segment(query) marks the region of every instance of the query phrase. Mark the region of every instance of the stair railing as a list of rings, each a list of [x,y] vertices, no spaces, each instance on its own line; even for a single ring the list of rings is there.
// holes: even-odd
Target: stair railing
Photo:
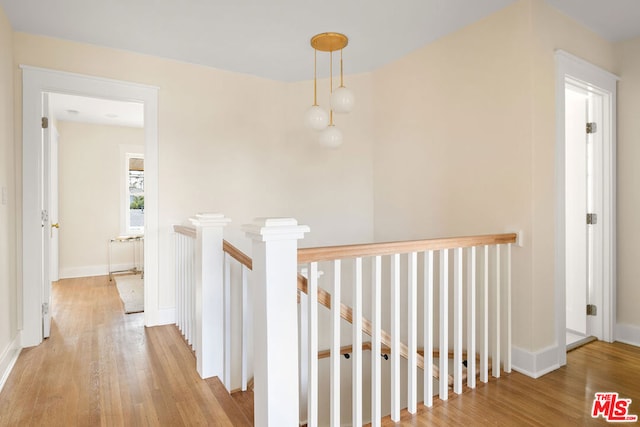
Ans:
[[[371,355],[381,355],[383,345],[390,347],[391,363],[391,421],[399,421],[402,406],[412,413],[417,412],[418,392],[418,369],[423,370],[423,399],[425,407],[433,404],[433,376],[449,379],[439,382],[439,398],[447,401],[450,382],[454,393],[461,394],[465,377],[469,388],[475,387],[476,371],[476,343],[479,339],[480,381],[488,381],[489,355],[494,377],[499,377],[501,365],[506,373],[511,371],[510,272],[511,244],[516,241],[516,234],[495,235],[303,249],[298,249],[298,262],[308,268],[308,351],[303,352],[310,358],[304,365],[308,369],[307,424],[313,426],[318,424],[318,333],[317,307],[318,303],[318,264],[328,263],[329,288],[334,299],[339,300],[344,288],[350,285],[351,308],[341,304],[331,304],[330,383],[330,425],[341,425],[340,396],[342,392],[340,376],[340,319],[348,319],[352,323],[351,346],[352,390],[351,425],[363,425],[363,389],[363,332],[371,337]],[[382,418],[381,358],[371,357],[371,414],[367,416],[373,425],[379,425]],[[400,397],[401,393],[400,362],[402,357],[407,359],[407,403],[401,406]],[[389,335],[383,331],[382,291],[388,293]],[[367,308],[372,318],[371,322],[364,318],[363,288],[371,292],[371,304]],[[439,362],[437,369],[433,364],[435,330],[438,335]],[[350,283],[345,283],[343,269],[346,262],[352,263]],[[477,311],[477,273],[482,274],[479,311]],[[422,262],[420,283],[423,299],[418,301],[418,259]],[[423,327],[422,348],[418,347],[418,322],[421,317]],[[453,379],[449,374],[449,348],[453,350]],[[467,296],[466,314],[467,324],[463,324],[463,295]],[[388,275],[382,275],[383,257],[388,258]],[[365,283],[364,262],[371,266],[371,273]],[[401,313],[406,313],[406,330],[401,331]],[[463,354],[469,354],[465,376],[463,373]],[[434,281],[440,285],[437,289],[438,300],[434,300]],[[453,275],[450,274],[450,258],[453,258]],[[406,304],[401,299],[401,287],[406,297]],[[400,341],[403,335],[407,337],[407,346]],[[467,339],[465,352],[462,338],[466,334]],[[439,262],[439,268],[434,268],[434,256]],[[481,253],[481,265],[478,265],[478,249]],[[435,307],[439,312],[438,318],[433,317]],[[504,292],[505,307],[500,307]],[[449,342],[449,334],[453,334],[453,343]],[[467,285],[465,290],[462,283],[465,278]],[[449,302],[451,285],[453,297]]]
[[[318,359],[327,356],[318,349],[318,308],[323,306],[331,309],[329,358],[330,368],[330,425],[342,425],[344,414],[350,412],[349,424],[362,425],[366,416],[375,427],[382,420],[381,354],[389,355],[391,376],[390,404],[391,420],[400,419],[400,358],[407,359],[407,400],[403,405],[411,414],[417,410],[419,369],[424,376],[424,406],[433,405],[433,377],[447,379],[439,382],[439,398],[446,401],[451,385],[454,393],[462,393],[464,378],[472,389],[479,371],[481,381],[488,381],[490,366],[494,377],[511,370],[511,245],[516,239],[516,234],[510,234],[304,249],[297,249],[297,242],[309,229],[292,219],[262,219],[244,229],[253,242],[253,261],[222,238],[223,228],[229,220],[220,215],[199,215],[187,226],[176,226],[176,323],[195,350],[198,371],[203,378],[217,375],[231,391],[230,295],[232,262],[240,263],[243,307],[247,308],[250,270],[253,306],[242,313],[242,389],[246,390],[250,375],[249,328],[253,336],[254,402],[255,425],[300,425],[299,356],[298,337],[304,335],[307,349],[303,369],[308,378],[305,402],[307,425],[318,425]],[[352,392],[351,408],[340,410],[340,356],[347,351],[350,355]],[[371,350],[371,413],[363,415],[363,351]],[[305,302],[308,319],[305,332],[299,329],[297,291],[306,292]],[[349,350],[340,344],[340,319],[351,322]],[[307,268],[309,281],[297,274],[301,267]],[[328,274],[319,280],[318,270],[321,264]],[[453,373],[449,373],[449,357],[453,355]],[[370,304],[363,302],[363,291],[370,296]],[[467,359],[466,376],[463,372],[463,358]],[[419,320],[424,332],[418,338]],[[423,298],[418,301],[419,285]],[[462,340],[466,334],[466,351]],[[481,367],[476,367],[476,354]],[[467,299],[465,312],[463,294]]]
[[[232,388],[231,377],[231,361],[236,359],[231,356],[231,339],[232,307],[239,305],[242,312],[240,319],[241,324],[240,339],[240,391],[247,391],[251,382],[253,374],[252,367],[252,356],[250,352],[250,343],[253,320],[249,285],[252,266],[252,259],[228,241],[223,240],[224,262],[225,313],[225,384],[229,392],[239,391]],[[234,277],[231,272],[234,262],[239,266],[239,278],[234,278],[240,283],[241,293],[239,304],[232,305],[231,297],[232,289],[236,284],[232,283]]]
[[[174,225],[175,292],[176,310],[175,314],[176,324],[183,334],[186,340],[192,347],[196,356],[196,368],[201,378],[216,376],[224,379],[225,354],[219,351],[225,344],[225,318],[223,272],[223,230],[230,220],[219,214],[197,214],[187,225]]]

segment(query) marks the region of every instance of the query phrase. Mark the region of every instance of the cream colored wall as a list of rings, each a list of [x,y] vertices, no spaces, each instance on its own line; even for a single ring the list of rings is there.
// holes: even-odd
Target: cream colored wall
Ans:
[[[374,73],[376,95],[375,104],[375,231],[377,240],[420,238],[523,230],[529,240],[532,227],[532,183],[530,99],[530,66],[525,47],[530,44],[530,27],[526,5],[520,3],[425,47]],[[532,333],[531,320],[534,314],[530,301],[532,260],[530,240],[526,247],[514,249],[514,344],[528,347]]]
[[[99,274],[107,272],[108,258],[108,242],[110,238],[120,235],[123,160],[120,147],[124,145],[131,146],[139,146],[139,152],[144,152],[144,134],[142,128],[136,128],[57,121],[57,127],[59,134],[59,222],[61,226],[59,233],[60,274],[62,278]],[[114,248],[114,264],[130,263],[133,256],[130,250],[119,245]]]
[[[18,328],[17,313],[16,240],[16,200],[13,131],[13,32],[9,21],[0,7],[0,376],[4,373],[4,357],[7,356],[8,347],[16,337]],[[1,199],[3,190],[6,192],[6,202]]]
[[[554,283],[555,163],[555,49],[561,48],[614,72],[613,46],[550,7],[543,0],[521,0],[489,17],[435,42],[374,73],[375,104],[375,143],[374,172],[375,238],[381,240],[524,230],[525,247],[513,249],[513,333],[515,345],[530,352],[555,345]]]
[[[618,229],[617,240],[618,271],[617,305],[618,309],[617,316],[618,323],[635,326],[640,331],[640,312],[637,307],[637,303],[640,299],[640,287],[637,282],[640,275],[640,265],[638,261],[638,240],[640,236],[640,225],[637,220],[640,207],[639,174],[640,150],[640,37],[616,45],[616,52],[620,67],[618,90],[618,156],[617,183],[618,187],[617,206],[617,225]]]
[[[240,246],[246,248],[238,228],[258,216],[293,216],[313,230],[301,244],[313,244],[371,240],[373,231],[371,143],[360,130],[370,123],[365,94],[362,112],[344,120],[347,139],[343,150],[330,153],[311,144],[313,135],[299,128],[306,106],[311,102],[312,82],[300,83],[301,93],[284,83],[148,56],[21,33],[15,33],[15,63],[148,84],[159,86],[159,168],[160,278],[167,281],[160,288],[160,307],[173,307],[174,293],[168,277],[172,277],[170,227],[199,211],[222,212],[233,220],[227,231]],[[369,77],[364,74],[352,84],[367,86]],[[18,71],[16,81],[18,94],[20,84]],[[21,108],[18,99],[16,112]]]

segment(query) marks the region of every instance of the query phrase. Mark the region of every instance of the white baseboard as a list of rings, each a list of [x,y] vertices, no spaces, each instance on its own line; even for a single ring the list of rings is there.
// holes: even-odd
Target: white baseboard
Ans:
[[[557,346],[553,346],[534,352],[530,352],[512,345],[512,369],[533,378],[537,378],[559,368],[558,355],[558,350]]]
[[[61,279],[85,277],[103,276],[109,274],[109,265],[95,265],[93,266],[70,267],[64,268],[60,268],[59,275]],[[119,271],[128,270],[133,268],[133,264],[119,264],[111,266],[113,271]]]
[[[616,324],[615,331],[615,340],[620,342],[636,346],[640,346],[640,327],[632,325],[624,324]]]
[[[158,310],[158,318],[157,316],[158,321],[157,325],[160,325],[175,324],[175,308],[162,308]]]
[[[12,342],[9,343],[0,355],[0,390],[1,392],[17,360],[21,350],[20,343],[20,332],[18,332]]]

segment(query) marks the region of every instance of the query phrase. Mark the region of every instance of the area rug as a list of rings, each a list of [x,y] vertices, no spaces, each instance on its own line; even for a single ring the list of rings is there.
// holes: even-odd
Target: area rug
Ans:
[[[118,276],[114,277],[119,294],[124,306],[124,310],[126,314],[136,313],[144,311],[144,280],[138,275],[133,276]]]

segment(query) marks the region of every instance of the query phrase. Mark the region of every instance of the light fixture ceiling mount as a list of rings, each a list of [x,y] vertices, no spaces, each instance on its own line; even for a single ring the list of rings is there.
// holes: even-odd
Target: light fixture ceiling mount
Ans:
[[[318,34],[312,37],[310,43],[313,48],[325,52],[333,52],[337,50],[341,50],[348,45],[348,37],[343,34],[339,33],[331,32],[327,32]]]

